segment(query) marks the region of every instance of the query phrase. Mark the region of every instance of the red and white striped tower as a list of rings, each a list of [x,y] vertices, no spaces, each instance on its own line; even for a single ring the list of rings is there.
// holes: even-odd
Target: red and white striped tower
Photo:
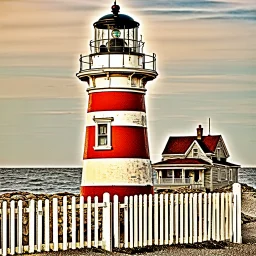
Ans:
[[[80,71],[76,74],[80,80],[88,83],[87,91],[89,95],[89,99],[86,120],[86,131],[83,162],[83,169],[81,187],[81,196],[98,196],[102,198],[103,193],[109,192],[111,196],[118,194],[122,200],[125,195],[146,194],[153,194],[152,170],[149,153],[145,103],[144,97],[146,92],[145,86],[148,81],[155,79],[157,75],[155,53],[151,56],[143,53],[144,42],[138,39],[138,33],[139,23],[133,20],[130,16],[118,13],[120,8],[115,2],[112,8],[112,13],[104,16],[94,23],[94,39],[90,43],[91,54],[80,57]]]

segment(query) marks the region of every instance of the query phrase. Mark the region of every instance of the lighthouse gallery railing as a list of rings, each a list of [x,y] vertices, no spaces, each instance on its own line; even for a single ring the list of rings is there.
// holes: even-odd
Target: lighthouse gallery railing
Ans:
[[[123,41],[120,45],[120,41],[112,41],[112,42],[107,39],[100,39],[102,40],[90,41],[90,48],[91,54],[83,56],[84,55],[80,55],[80,71],[90,70],[94,68],[93,65],[93,58],[96,56],[102,56],[104,55],[108,57],[108,61],[107,65],[104,65],[104,68],[131,68],[127,64],[129,59],[132,57],[137,59],[138,68],[156,71],[156,57],[155,53],[148,55],[143,53],[144,42],[135,40]],[[122,62],[117,66],[113,65],[115,59],[117,55],[122,56]]]

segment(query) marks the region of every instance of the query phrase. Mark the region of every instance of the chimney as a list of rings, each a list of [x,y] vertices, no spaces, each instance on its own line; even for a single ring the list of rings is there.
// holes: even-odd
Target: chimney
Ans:
[[[201,140],[203,136],[203,129],[200,124],[199,127],[197,129],[197,140]]]

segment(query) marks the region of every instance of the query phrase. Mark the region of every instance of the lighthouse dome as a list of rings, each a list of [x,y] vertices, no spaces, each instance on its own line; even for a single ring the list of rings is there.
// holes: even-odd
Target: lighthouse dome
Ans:
[[[123,14],[119,14],[120,7],[118,5],[114,4],[112,7],[112,14],[109,14],[105,15],[98,20],[98,21],[94,23],[94,27],[98,28],[99,29],[108,29],[109,26],[115,26],[116,28],[123,29],[130,29],[134,28],[139,27],[139,23],[135,21],[134,20],[133,18],[127,15]]]

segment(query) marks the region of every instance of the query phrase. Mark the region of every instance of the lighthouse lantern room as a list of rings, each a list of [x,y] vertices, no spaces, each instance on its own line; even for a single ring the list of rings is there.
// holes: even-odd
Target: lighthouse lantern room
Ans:
[[[80,69],[76,76],[89,84],[87,90],[89,97],[86,119],[86,129],[83,160],[83,167],[81,187],[81,196],[98,196],[101,200],[103,193],[108,192],[112,196],[116,194],[123,200],[124,196],[139,194],[153,194],[152,170],[149,153],[145,101],[146,86],[147,82],[156,78],[156,55],[146,55],[143,51],[144,43],[138,35],[139,23],[129,16],[119,13],[120,7],[115,2],[112,8],[112,13],[104,16],[94,23],[94,40],[90,40],[90,54],[86,56],[80,56]]]

